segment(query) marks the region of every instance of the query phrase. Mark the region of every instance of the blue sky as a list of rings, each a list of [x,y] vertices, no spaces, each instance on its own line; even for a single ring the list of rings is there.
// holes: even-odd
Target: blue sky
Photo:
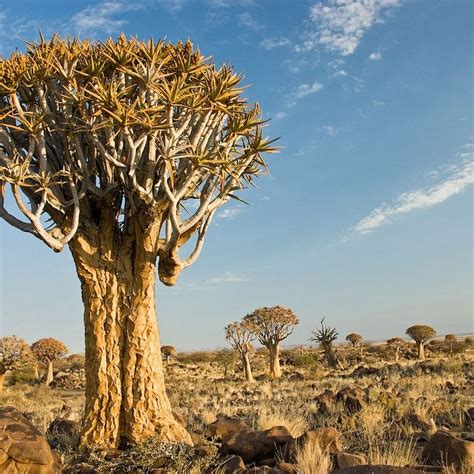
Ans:
[[[259,101],[266,117],[272,117],[267,133],[281,139],[282,153],[269,157],[270,175],[259,180],[258,188],[244,192],[250,206],[231,203],[216,217],[199,260],[184,272],[176,287],[157,286],[157,302],[163,342],[188,350],[225,345],[223,327],[258,307],[279,304],[293,308],[302,321],[287,344],[304,344],[322,316],[344,336],[355,330],[369,340],[399,336],[413,323],[431,324],[440,334],[473,332],[472,218],[473,148],[473,3],[468,0],[136,0],[132,5],[119,1],[0,0],[0,52],[5,56],[29,40],[37,39],[37,30],[101,39],[123,32],[143,38],[189,39],[218,63],[230,61],[246,77],[248,100]],[[19,334],[31,342],[47,335],[64,340],[73,352],[83,348],[82,308],[79,285],[69,252],[57,255],[39,241],[0,222],[0,334]]]

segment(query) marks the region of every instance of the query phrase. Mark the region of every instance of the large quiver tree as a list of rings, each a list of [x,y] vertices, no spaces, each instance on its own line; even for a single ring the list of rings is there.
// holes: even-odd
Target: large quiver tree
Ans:
[[[281,377],[281,370],[279,357],[280,349],[280,343],[292,334],[294,328],[299,322],[298,318],[291,309],[280,306],[264,307],[257,309],[252,313],[245,316],[243,320],[246,325],[255,335],[259,342],[269,350],[269,374],[271,378],[277,378]]]
[[[235,322],[225,326],[226,339],[235,350],[239,353],[246,381],[250,382],[254,382],[253,376],[250,363],[249,355],[253,347],[251,343],[255,338],[255,336],[248,324],[244,322]]]
[[[27,54],[16,53],[0,62],[0,216],[16,228],[34,235],[57,252],[69,245],[81,283],[85,312],[86,360],[87,371],[85,411],[81,443],[101,448],[117,447],[121,441],[133,443],[159,432],[164,440],[191,442],[189,435],[175,422],[165,390],[155,307],[155,274],[166,285],[174,285],[182,269],[192,264],[200,254],[206,232],[216,210],[234,196],[234,192],[266,168],[260,153],[276,151],[262,135],[259,107],[247,104],[241,96],[240,78],[228,65],[218,69],[189,43],[173,45],[165,42],[128,40],[122,35],[117,42],[94,43],[76,40],[63,41],[58,36],[28,46]],[[23,218],[5,208],[7,185]],[[188,252],[186,256],[180,255],[180,249]]]

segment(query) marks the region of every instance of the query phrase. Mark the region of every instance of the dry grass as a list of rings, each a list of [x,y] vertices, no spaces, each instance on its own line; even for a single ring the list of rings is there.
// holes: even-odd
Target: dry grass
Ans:
[[[276,406],[278,407],[263,406],[258,414],[257,423],[257,428],[260,430],[266,430],[276,426],[285,426],[291,435],[295,438],[299,437],[309,429],[309,425],[307,415],[304,410],[290,407]]]
[[[327,474],[330,472],[332,463],[328,452],[322,450],[318,441],[313,439],[311,442],[307,442],[302,446],[298,446],[296,450],[296,456],[295,456],[298,472],[302,474]]]

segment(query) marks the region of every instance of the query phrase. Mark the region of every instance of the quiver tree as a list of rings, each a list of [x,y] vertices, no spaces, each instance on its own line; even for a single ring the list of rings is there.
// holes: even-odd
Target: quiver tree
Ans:
[[[362,340],[363,339],[362,336],[356,333],[351,333],[347,335],[345,339],[352,344],[353,348],[354,347],[359,344]]]
[[[279,356],[281,342],[292,334],[295,325],[299,324],[299,320],[291,309],[280,306],[264,307],[257,309],[252,313],[245,316],[243,321],[247,328],[253,332],[258,341],[268,349],[269,353],[269,373],[271,378],[277,378],[281,377],[281,370]]]
[[[53,380],[53,362],[67,354],[68,350],[67,346],[59,340],[52,338],[42,338],[31,345],[31,350],[36,360],[46,365],[47,369],[45,380],[45,385],[49,386]]]
[[[396,337],[389,339],[386,341],[388,345],[395,348],[395,362],[398,362],[399,360],[400,347],[401,347],[404,341],[400,338],[399,337]]]
[[[168,345],[163,345],[161,348],[161,352],[162,358],[165,363],[166,366],[168,366],[170,359],[176,354],[176,350],[174,346]]]
[[[225,379],[228,374],[229,369],[233,367],[237,360],[237,353],[233,349],[225,348],[221,348],[216,351],[214,362],[223,369],[223,375]]]
[[[445,337],[444,341],[451,355],[453,354],[454,349],[457,344],[457,337],[452,334],[447,334]]]
[[[245,376],[246,379],[249,383],[254,381],[250,364],[249,355],[253,348],[251,343],[255,338],[255,336],[248,325],[244,322],[235,322],[226,326],[225,330],[226,338],[232,347],[239,353]]]
[[[324,324],[324,317],[321,321],[321,327],[317,329],[312,331],[312,335],[310,339],[313,342],[320,344],[323,350],[329,367],[333,368],[337,368],[341,366],[341,364],[334,350],[333,343],[338,337],[338,333],[335,328],[331,328]]]
[[[174,419],[165,389],[155,305],[155,273],[165,285],[175,285],[181,271],[198,259],[207,230],[218,208],[235,197],[234,193],[267,169],[260,154],[276,151],[262,135],[262,122],[258,105],[249,105],[241,96],[241,78],[228,65],[217,68],[189,43],[142,42],[122,36],[115,42],[64,41],[55,35],[51,40],[28,45],[26,54],[16,52],[8,59],[0,60],[0,216],[13,226],[36,237],[58,253],[69,245],[81,284],[85,313],[86,397],[81,444],[101,449],[138,442],[158,432],[163,440],[191,442],[189,434]],[[4,208],[7,186],[22,218]]]
[[[435,336],[436,336],[436,331],[432,327],[424,325],[415,325],[410,327],[406,330],[406,334],[412,338],[415,342],[417,350],[418,355],[418,359],[424,359],[424,346],[427,341]]]
[[[3,391],[4,381],[6,373],[10,371],[18,370],[28,368],[33,365],[34,359],[29,346],[23,339],[13,335],[14,336],[9,336],[0,338],[0,393]]]

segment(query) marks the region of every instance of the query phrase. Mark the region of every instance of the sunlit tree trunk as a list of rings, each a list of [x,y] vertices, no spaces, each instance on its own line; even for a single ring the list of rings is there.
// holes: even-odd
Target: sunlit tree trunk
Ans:
[[[100,237],[78,236],[70,246],[81,283],[85,314],[86,400],[81,443],[84,447],[92,446],[99,449],[115,448],[141,442],[156,433],[165,441],[185,442],[192,444],[189,434],[174,420],[165,388],[155,304],[156,253],[150,248],[151,242],[156,246],[157,238],[156,231],[145,235],[137,228],[131,240],[123,242],[118,251],[114,247],[113,235],[105,234],[103,228]]]
[[[3,393],[4,387],[5,373],[0,373],[0,393]]]
[[[400,347],[398,346],[396,347],[395,358],[395,362],[398,362],[399,361],[399,357]]]
[[[272,379],[280,378],[282,374],[280,365],[279,354],[279,344],[268,345],[269,353],[269,359],[270,369],[269,374]]]
[[[247,383],[248,382],[254,382],[254,380],[251,368],[248,352],[246,352],[242,354],[242,363]]]
[[[333,348],[331,344],[323,344],[323,348],[329,368],[337,368],[340,366],[340,362],[335,353]]]
[[[425,358],[424,349],[424,343],[422,342],[416,342],[418,357],[419,360],[423,360]]]
[[[45,381],[45,385],[48,386],[50,385],[53,380],[53,364],[51,360],[48,360],[46,377]]]

